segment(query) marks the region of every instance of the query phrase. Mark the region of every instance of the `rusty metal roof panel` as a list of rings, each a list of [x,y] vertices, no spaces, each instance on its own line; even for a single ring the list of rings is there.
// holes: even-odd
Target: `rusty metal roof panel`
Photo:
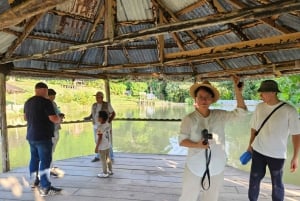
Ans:
[[[84,62],[82,63],[89,64],[95,64],[102,65],[104,56],[104,52],[103,48],[94,48],[92,49],[88,49],[85,53],[84,57],[82,61]]]
[[[197,0],[162,0],[163,4],[168,7],[168,8],[174,12],[177,12],[199,1]]]
[[[205,37],[211,34],[217,33],[228,29],[228,26],[226,25],[218,25],[216,26],[211,26],[204,28],[197,29],[193,30],[193,33],[197,35],[200,39],[201,38]]]
[[[250,66],[254,66],[262,64],[260,60],[259,60],[257,56],[253,55],[249,56],[241,57],[236,58],[228,59],[223,60],[224,64],[230,68],[231,69],[235,69]]]
[[[117,0],[117,18],[118,22],[132,21],[141,20],[151,20],[153,19],[152,6],[151,0]]]
[[[203,42],[208,45],[207,46],[211,47],[214,46],[223,45],[233,43],[240,42],[241,40],[235,33],[231,32],[229,33],[209,38],[204,41]]]
[[[56,5],[56,10],[67,13],[69,13],[87,18],[94,19],[100,6],[102,6],[104,0],[87,0],[89,1],[83,0],[67,0],[69,1],[64,1],[66,2],[57,6]]]
[[[259,24],[256,26],[244,29],[244,33],[251,39],[265,38],[267,37],[276,36],[282,34],[277,30],[275,29],[270,26],[263,24]]]
[[[22,46],[18,47],[16,51],[16,54],[19,55],[29,55],[43,52],[49,50],[57,48],[64,48],[68,46],[67,44],[63,43],[56,42],[50,41],[41,40],[31,39],[26,39],[25,41],[24,39]]]
[[[299,33],[300,29],[300,18],[298,14],[298,16],[289,14],[283,14],[278,17],[277,23],[284,26],[291,28],[298,31]]]
[[[84,21],[80,21],[76,19],[73,19],[67,16],[60,16],[49,13],[48,12],[39,22],[36,26],[34,30],[37,36],[40,32],[42,36],[44,32],[45,33],[53,34],[55,35],[57,39],[66,39],[77,42],[85,42],[87,38],[88,32],[90,29],[92,25],[91,23]]]
[[[166,48],[164,49],[164,53],[168,54],[169,53],[174,53],[179,51],[179,48],[178,47],[175,47],[171,48]]]
[[[12,44],[13,42],[17,37],[14,35],[3,32],[0,32],[0,54],[4,54]]]
[[[180,19],[183,20],[188,20],[192,19],[199,18],[212,15],[215,14],[214,10],[209,6],[206,4],[204,4],[204,5],[191,11],[180,16]]]
[[[292,49],[288,50],[280,50],[275,52],[265,53],[269,59],[273,62],[290,61],[296,60],[300,60],[300,49]]]
[[[121,34],[125,34],[134,32],[138,32],[139,31],[148,29],[154,27],[154,25],[149,23],[145,23],[141,24],[135,25],[119,26],[118,28],[118,32]]]
[[[9,3],[7,2],[9,1],[3,0],[5,1],[1,0],[0,3],[0,13],[2,13],[9,9],[10,7]]]
[[[222,70],[219,65],[214,62],[210,63],[198,64],[194,65],[196,69],[197,72],[200,73],[205,73],[218,71]]]
[[[64,63],[64,64],[57,63],[53,62],[48,62],[36,60],[27,60],[25,61],[16,61],[14,62],[14,66],[17,68],[31,68],[35,69],[52,70],[58,70],[68,68],[72,68],[77,67],[77,65]]]
[[[157,57],[158,59],[157,50],[153,49],[143,49],[141,50],[129,50],[128,53],[129,61],[130,59],[131,63],[147,63],[158,62]]]
[[[164,68],[164,72],[167,73],[180,73],[193,72],[193,70],[191,66],[187,65],[183,65],[179,67],[172,67],[174,66],[166,67]]]
[[[109,65],[125,64],[129,63],[128,58],[125,57],[127,56],[125,56],[123,51],[121,50],[112,50],[108,51],[108,57]]]
[[[159,67],[149,67],[141,69],[138,68],[134,70],[134,72],[139,73],[155,73],[159,71],[160,70]]]

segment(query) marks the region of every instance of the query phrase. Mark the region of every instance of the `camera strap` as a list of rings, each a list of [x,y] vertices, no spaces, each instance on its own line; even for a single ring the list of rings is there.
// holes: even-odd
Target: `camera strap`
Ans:
[[[205,151],[206,165],[206,169],[202,177],[201,182],[201,183],[203,190],[208,190],[210,187],[210,175],[209,166],[211,158],[211,152],[210,148],[207,148]],[[206,176],[208,181],[208,185],[209,186],[205,187],[205,181],[204,183]]]

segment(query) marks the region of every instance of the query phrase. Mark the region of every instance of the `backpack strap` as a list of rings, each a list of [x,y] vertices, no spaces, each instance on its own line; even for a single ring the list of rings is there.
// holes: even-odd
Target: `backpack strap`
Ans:
[[[284,101],[283,103],[276,107],[266,118],[263,122],[259,129],[256,131],[255,135],[256,137],[264,125],[274,112],[284,105],[285,104],[286,104]]]

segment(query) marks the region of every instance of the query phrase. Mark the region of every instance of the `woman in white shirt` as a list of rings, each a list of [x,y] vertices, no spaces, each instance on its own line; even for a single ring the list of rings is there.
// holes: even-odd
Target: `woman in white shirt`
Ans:
[[[183,181],[182,194],[178,201],[198,201],[199,195],[201,201],[217,201],[221,189],[223,184],[223,173],[226,162],[225,143],[225,134],[224,129],[227,122],[247,114],[247,109],[242,94],[242,86],[238,85],[239,81],[239,77],[233,76],[234,87],[237,103],[237,109],[230,111],[209,108],[211,104],[215,103],[219,98],[219,93],[217,89],[208,82],[198,83],[193,84],[190,88],[190,95],[195,99],[195,111],[184,117],[181,124],[179,138],[179,142],[180,146],[188,147],[188,153],[184,172]],[[208,143],[202,143],[208,139]]]

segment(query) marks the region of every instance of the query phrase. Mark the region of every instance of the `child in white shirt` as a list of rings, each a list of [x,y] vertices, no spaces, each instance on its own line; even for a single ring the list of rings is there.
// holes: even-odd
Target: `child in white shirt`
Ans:
[[[113,174],[112,171],[112,163],[109,152],[111,144],[111,139],[110,141],[111,133],[111,127],[107,120],[108,120],[108,113],[105,111],[100,111],[98,115],[98,120],[100,123],[97,130],[98,139],[97,142],[95,149],[95,153],[99,153],[101,158],[103,172],[97,175],[98,177],[102,178],[106,178]]]

